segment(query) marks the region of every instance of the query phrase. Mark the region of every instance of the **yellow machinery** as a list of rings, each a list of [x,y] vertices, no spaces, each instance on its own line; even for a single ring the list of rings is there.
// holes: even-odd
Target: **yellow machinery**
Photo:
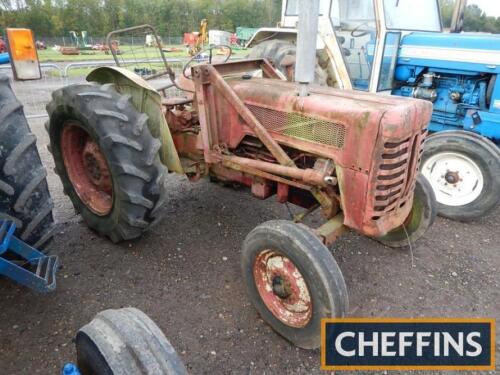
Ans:
[[[202,51],[205,45],[208,44],[208,37],[209,39],[208,30],[208,21],[205,19],[203,19],[200,24],[199,34],[195,42],[194,46],[190,47],[189,52],[190,56],[194,56],[198,54]]]

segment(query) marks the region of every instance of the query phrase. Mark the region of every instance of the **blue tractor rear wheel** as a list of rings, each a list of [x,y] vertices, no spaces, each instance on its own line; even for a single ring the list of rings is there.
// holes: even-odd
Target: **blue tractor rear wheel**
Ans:
[[[431,184],[436,194],[439,215],[454,220],[468,222],[484,216],[496,208],[500,201],[500,153],[497,147],[489,140],[474,133],[463,131],[435,132],[426,142],[422,162],[421,171]]]
[[[0,219],[16,223],[16,236],[32,246],[42,248],[47,245],[54,232],[55,228],[52,210],[54,205],[49,192],[46,179],[47,173],[42,164],[36,145],[36,137],[31,131],[24,115],[22,104],[16,99],[11,87],[7,76],[0,76]]]

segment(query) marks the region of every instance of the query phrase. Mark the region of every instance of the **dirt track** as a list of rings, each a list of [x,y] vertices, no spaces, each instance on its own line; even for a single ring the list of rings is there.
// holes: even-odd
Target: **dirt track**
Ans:
[[[72,339],[79,327],[87,323],[99,310],[129,306],[140,308],[156,321],[176,348],[192,373],[252,373],[319,373],[319,352],[296,349],[276,334],[260,319],[244,294],[239,265],[240,246],[246,234],[258,224],[271,219],[288,218],[287,209],[273,200],[261,201],[253,199],[242,190],[236,191],[206,182],[191,184],[183,178],[171,176],[170,197],[165,219],[140,240],[115,245],[95,235],[74,214],[68,199],[62,193],[59,180],[52,172],[53,164],[46,150],[47,137],[43,131],[43,120],[33,120],[30,125],[38,137],[38,144],[49,173],[49,183],[55,202],[60,229],[51,247],[51,252],[59,255],[63,266],[58,275],[58,287],[55,293],[45,296],[36,295],[5,280],[0,280],[0,369],[2,374],[56,374],[64,362],[73,360],[75,355]],[[331,248],[346,278],[350,299],[350,315],[362,317],[500,317],[500,210],[470,225],[439,219],[426,238],[413,248],[414,266],[408,249],[396,251],[353,233],[347,234]]]

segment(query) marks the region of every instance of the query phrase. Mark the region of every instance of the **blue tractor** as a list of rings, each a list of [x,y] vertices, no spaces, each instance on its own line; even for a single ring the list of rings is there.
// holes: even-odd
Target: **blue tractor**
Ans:
[[[15,96],[8,76],[0,74],[0,276],[5,276],[29,288],[42,293],[54,290],[56,285],[55,277],[58,265],[57,256],[50,256],[45,254],[46,247],[50,241],[56,229],[52,212],[54,206],[48,187],[46,170],[42,164],[36,144],[36,137],[31,131],[25,116],[22,105]],[[18,80],[39,79],[40,75],[35,44],[31,31],[27,29],[7,29],[10,60],[13,68],[14,78]]]
[[[441,215],[455,220],[469,221],[483,216],[497,207],[500,201],[500,80],[500,35],[460,32],[466,1],[458,0],[451,32],[443,32],[438,0],[321,0],[317,46],[316,83],[344,89],[396,95],[431,101],[435,107],[429,131],[433,133],[428,139],[422,159],[421,170],[430,182],[435,192]],[[277,27],[259,29],[247,45],[253,48],[249,57],[269,59],[283,74],[283,78],[292,79],[294,75],[299,0],[283,0],[282,19]]]

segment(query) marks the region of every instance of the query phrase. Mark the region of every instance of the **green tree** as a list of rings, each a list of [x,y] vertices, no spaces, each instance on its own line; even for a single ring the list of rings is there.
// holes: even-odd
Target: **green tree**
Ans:
[[[500,17],[496,18],[495,17],[487,16],[479,6],[475,4],[469,4],[466,9],[464,17],[464,31],[475,32],[481,32],[500,33]],[[443,26],[446,28],[450,27],[456,0],[439,0],[440,4]]]
[[[443,23],[443,27],[448,28],[451,26],[452,17],[453,17],[454,6],[455,4],[453,0],[440,0],[439,2],[440,4],[442,21]]]

